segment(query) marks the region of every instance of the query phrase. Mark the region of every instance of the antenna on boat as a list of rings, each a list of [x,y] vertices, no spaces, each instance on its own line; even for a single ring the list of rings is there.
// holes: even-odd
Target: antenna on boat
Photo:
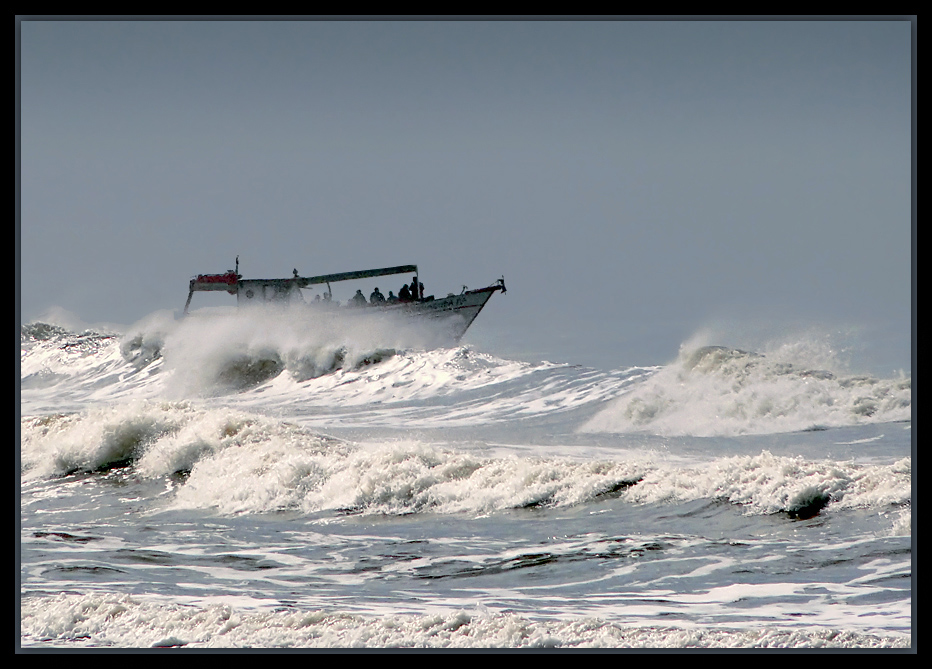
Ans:
[[[238,277],[239,273],[239,257],[237,254],[235,262],[235,272]]]

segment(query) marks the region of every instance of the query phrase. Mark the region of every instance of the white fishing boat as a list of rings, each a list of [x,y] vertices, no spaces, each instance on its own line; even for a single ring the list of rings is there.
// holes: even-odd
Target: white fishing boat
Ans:
[[[470,290],[465,285],[459,294],[449,293],[446,297],[424,296],[416,264],[305,277],[299,276],[297,270],[293,270],[293,277],[283,279],[244,279],[239,273],[239,261],[237,257],[236,269],[220,274],[205,274],[194,277],[190,280],[188,297],[184,309],[187,315],[194,292],[210,292],[223,291],[236,296],[238,306],[268,303],[305,303],[309,308],[354,310],[354,313],[397,313],[408,317],[445,320],[454,339],[458,341],[462,337],[488,301],[496,291],[506,292],[503,276],[488,287]],[[374,278],[403,274],[414,275],[410,287],[406,284],[396,297],[389,291],[389,299],[374,291],[367,301],[361,290],[343,307],[332,301],[331,284],[341,282]],[[318,295],[314,301],[307,301],[301,291],[316,286],[327,286],[322,298]]]

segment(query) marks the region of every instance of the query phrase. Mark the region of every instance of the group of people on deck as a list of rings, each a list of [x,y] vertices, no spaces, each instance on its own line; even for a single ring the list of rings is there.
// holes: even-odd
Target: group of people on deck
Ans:
[[[403,285],[397,297],[390,290],[387,299],[381,292],[377,286],[371,294],[368,303],[361,290],[357,290],[355,295],[349,300],[349,306],[359,307],[360,306],[411,302],[423,299],[424,285],[418,281],[417,276],[414,276],[410,285]]]

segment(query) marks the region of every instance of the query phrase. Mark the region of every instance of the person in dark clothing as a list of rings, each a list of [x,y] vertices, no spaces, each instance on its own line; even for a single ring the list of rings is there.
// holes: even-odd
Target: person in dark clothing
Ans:
[[[371,294],[369,300],[370,304],[377,304],[386,301],[383,295],[376,286],[374,290]]]
[[[418,284],[418,280],[417,276],[414,276],[410,285],[409,290],[412,300],[417,300],[419,295]]]
[[[357,307],[366,305],[366,300],[360,289],[358,289],[355,295],[350,299],[351,306]]]
[[[410,291],[407,285],[403,285],[399,292],[398,298],[400,302],[409,302],[411,299]]]

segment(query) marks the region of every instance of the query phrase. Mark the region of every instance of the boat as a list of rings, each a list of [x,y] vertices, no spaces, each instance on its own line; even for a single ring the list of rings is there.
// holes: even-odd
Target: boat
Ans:
[[[241,307],[253,304],[274,303],[303,303],[309,308],[354,310],[355,313],[395,313],[409,317],[445,321],[455,341],[459,341],[495,292],[507,292],[503,277],[486,287],[470,290],[464,285],[460,294],[449,293],[446,297],[424,296],[417,265],[403,265],[306,277],[300,276],[295,268],[291,278],[277,279],[244,279],[239,272],[239,257],[236,258],[236,269],[220,274],[202,274],[191,278],[183,314],[187,316],[194,292],[224,291],[237,297],[237,305]],[[418,287],[406,298],[366,300],[361,290],[357,290],[356,297],[343,307],[332,300],[331,284],[346,281],[368,279],[402,274],[413,275],[412,287]],[[301,291],[314,286],[327,286],[322,300],[318,294],[316,301],[306,302]]]

